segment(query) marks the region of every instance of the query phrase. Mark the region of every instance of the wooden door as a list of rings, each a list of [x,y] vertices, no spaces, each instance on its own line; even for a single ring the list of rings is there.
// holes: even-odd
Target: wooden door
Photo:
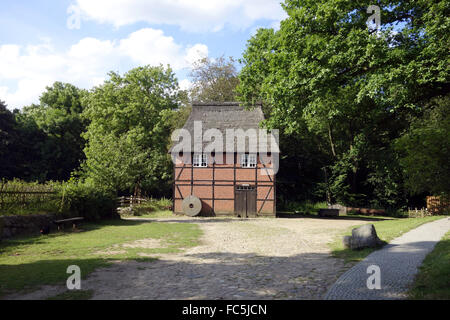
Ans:
[[[237,186],[235,192],[235,207],[236,215],[242,218],[256,217],[256,188],[249,186]]]
[[[256,188],[252,188],[252,189],[247,190],[246,194],[247,210],[247,217],[251,217],[256,218],[257,216],[257,211],[256,192]]]
[[[242,218],[246,218],[246,203],[247,201],[246,196],[246,192],[243,190],[239,190],[238,186],[236,189],[235,196],[235,211],[237,216]]]

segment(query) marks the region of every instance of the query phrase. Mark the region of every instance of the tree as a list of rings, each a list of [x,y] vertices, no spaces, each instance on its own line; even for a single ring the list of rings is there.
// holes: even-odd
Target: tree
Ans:
[[[304,125],[320,141],[321,151],[327,154],[331,188],[335,199],[343,202],[361,205],[367,204],[388,206],[399,205],[404,200],[402,187],[403,183],[398,161],[392,142],[408,129],[410,119],[419,116],[425,104],[431,99],[441,96],[449,90],[449,11],[448,1],[378,1],[381,11],[381,26],[379,30],[370,29],[366,24],[369,14],[365,11],[372,3],[368,1],[325,0],[321,1],[301,0],[287,0],[283,6],[289,17],[281,23],[281,28],[276,32],[271,29],[260,29],[249,41],[242,61],[244,65],[240,75],[240,84],[237,90],[242,101],[249,105],[261,99],[269,116],[267,126],[274,128],[283,128],[283,135],[302,135]],[[393,199],[396,203],[386,203],[386,199]]]
[[[41,95],[39,104],[26,107],[18,114],[17,119],[23,133],[22,143],[26,143],[32,141],[39,145],[39,156],[29,160],[34,162],[31,166],[39,164],[38,172],[30,175],[41,180],[65,180],[69,179],[72,172],[79,167],[84,158],[83,150],[85,142],[81,135],[85,131],[87,122],[86,120],[81,118],[83,107],[81,100],[87,92],[67,83],[55,82],[51,87],[47,87],[45,92]]]
[[[450,95],[445,96],[447,97],[434,100],[427,109],[423,118],[414,120],[412,125],[408,132],[397,140],[396,145],[402,156],[400,162],[405,172],[407,189],[413,194],[417,194],[424,193],[437,195],[442,194],[450,195],[450,164],[449,160],[450,148],[450,116],[449,111],[450,99]]]
[[[87,106],[83,116],[91,121],[84,136],[88,142],[85,149],[86,159],[83,169],[86,177],[95,183],[106,186],[117,192],[124,191],[133,191],[137,196],[142,192],[162,194],[170,189],[169,182],[172,176],[172,164],[168,153],[168,142],[171,132],[171,126],[174,122],[173,118],[183,98],[184,93],[179,90],[177,81],[174,74],[170,68],[146,66],[133,69],[122,76],[113,72],[109,73],[109,78],[104,84],[93,89],[85,100]]]
[[[216,59],[205,58],[201,59],[194,63],[190,76],[193,81],[193,85],[190,91],[190,96],[192,101],[201,102],[224,102],[235,101],[236,96],[235,89],[239,82],[237,69],[236,69],[234,59],[231,57],[227,59],[222,56]]]
[[[15,148],[15,144],[18,139],[18,135],[16,122],[13,113],[7,109],[7,106],[4,101],[0,100],[0,168],[0,179],[4,178],[9,179],[13,178],[16,170],[17,153]]]

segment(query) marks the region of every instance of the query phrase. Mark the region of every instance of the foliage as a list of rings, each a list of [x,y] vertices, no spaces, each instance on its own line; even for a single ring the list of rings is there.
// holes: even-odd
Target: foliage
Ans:
[[[26,182],[15,179],[14,180],[8,181],[4,180],[0,181],[0,215],[21,215],[57,213],[61,213],[62,205],[61,196],[57,191],[60,187],[59,183],[50,181],[44,184],[40,184],[36,182]]]
[[[0,168],[0,178],[4,178],[9,179],[13,178],[16,168],[17,152],[15,146],[18,140],[18,132],[17,127],[13,113],[7,109],[7,105],[2,101],[0,100]]]
[[[183,93],[178,90],[178,84],[171,68],[145,66],[132,69],[123,76],[113,72],[109,74],[110,78],[102,85],[93,89],[85,100],[87,108],[82,115],[90,121],[87,132],[83,134],[87,141],[85,152],[87,160],[83,167],[85,177],[95,185],[104,186],[114,192],[123,191],[134,191],[135,195],[140,195],[142,189],[150,193],[164,192],[168,190],[172,172],[172,163],[167,153],[168,149],[168,139],[177,109],[183,98]]]
[[[143,216],[162,217],[173,216],[172,207],[172,200],[164,198],[161,199],[151,199],[140,204],[133,205],[132,207],[126,208],[120,211],[121,215]]]
[[[449,111],[450,101],[450,94],[446,98],[437,100],[428,108],[424,112],[424,118],[414,120],[411,127],[406,134],[399,138],[396,145],[398,149],[402,154],[400,162],[405,171],[406,181],[407,188],[413,193],[429,192],[436,195],[450,193],[450,164],[449,160],[450,148],[450,115]]]
[[[327,203],[325,202],[318,202],[316,203],[308,201],[302,202],[288,201],[290,202],[285,203],[282,207],[278,207],[279,211],[286,211],[290,213],[296,213],[306,215],[317,215],[320,208],[327,208]]]
[[[86,121],[81,119],[82,106],[81,101],[86,92],[66,83],[55,82],[52,87],[47,87],[41,96],[39,105],[31,105],[13,113],[5,109],[3,103],[0,107],[1,128],[0,132],[1,146],[6,144],[10,147],[6,151],[0,146],[0,154],[2,158],[2,167],[0,171],[0,176],[7,179],[16,178],[25,179],[29,181],[65,180],[69,178],[72,171],[78,168],[84,156],[82,151],[84,146],[84,141],[80,135],[85,129]],[[6,138],[1,137],[3,130],[8,133]]]
[[[26,182],[15,179],[11,181],[2,181],[0,185],[0,215],[19,215],[42,214],[57,214],[65,217],[76,216],[80,216],[90,220],[97,220],[103,218],[111,218],[116,217],[116,209],[117,203],[115,195],[109,191],[79,180],[72,179],[67,182],[55,182],[49,181],[44,184],[40,184],[36,182]]]
[[[67,182],[63,183],[59,191],[62,201],[62,207],[61,211],[72,216],[81,216],[90,221],[118,217],[116,212],[117,206],[117,202],[116,195],[109,190],[87,182],[72,179]]]
[[[235,101],[236,94],[235,89],[239,82],[238,73],[235,65],[235,61],[231,56],[227,59],[222,56],[215,59],[205,58],[201,59],[194,63],[190,76],[193,81],[193,85],[190,91],[190,97],[192,101],[201,102],[226,102]]]
[[[328,171],[328,188],[318,187],[325,182],[323,177],[311,176],[315,186],[309,190],[330,190],[334,201],[339,201],[345,204],[391,207],[401,207],[406,205],[403,174],[393,142],[407,131],[411,120],[416,118],[421,119],[422,111],[430,101],[445,94],[449,89],[449,29],[450,25],[448,1],[377,1],[382,13],[380,30],[369,29],[366,23],[369,16],[365,10],[373,3],[366,1],[325,0],[321,1],[298,0],[286,0],[284,6],[289,18],[281,22],[280,30],[260,29],[249,41],[242,60],[244,66],[240,74],[240,83],[237,90],[240,98],[245,104],[252,104],[262,99],[268,120],[265,124],[270,128],[280,128],[282,136],[294,136],[308,145],[310,141],[316,141],[317,151],[312,160]],[[297,174],[293,179],[300,183],[305,179]],[[282,152],[289,155],[295,151],[290,148]]]

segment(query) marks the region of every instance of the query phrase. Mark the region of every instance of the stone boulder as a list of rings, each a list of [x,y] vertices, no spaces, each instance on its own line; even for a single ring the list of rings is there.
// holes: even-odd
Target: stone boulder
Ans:
[[[368,248],[366,247],[373,248],[382,245],[383,243],[378,237],[375,228],[373,224],[367,224],[352,230],[352,236],[344,236],[343,241],[344,246],[353,250],[357,249]]]

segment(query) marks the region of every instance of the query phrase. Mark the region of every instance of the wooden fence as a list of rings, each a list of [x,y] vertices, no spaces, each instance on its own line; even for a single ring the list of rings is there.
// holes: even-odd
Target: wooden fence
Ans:
[[[26,191],[0,191],[0,208],[6,207],[12,205],[12,204],[25,206],[31,203],[35,203],[44,202],[50,200],[55,200],[56,192],[52,192],[50,191],[46,192]]]
[[[408,217],[411,218],[421,218],[425,217],[433,215],[431,214],[433,213],[429,212],[427,208],[423,208],[419,209],[415,208],[416,209],[408,209]]]
[[[144,203],[150,200],[150,199],[132,196],[126,197],[124,196],[117,198],[118,202],[118,206],[122,208],[125,207],[132,207],[133,205],[140,204]]]

